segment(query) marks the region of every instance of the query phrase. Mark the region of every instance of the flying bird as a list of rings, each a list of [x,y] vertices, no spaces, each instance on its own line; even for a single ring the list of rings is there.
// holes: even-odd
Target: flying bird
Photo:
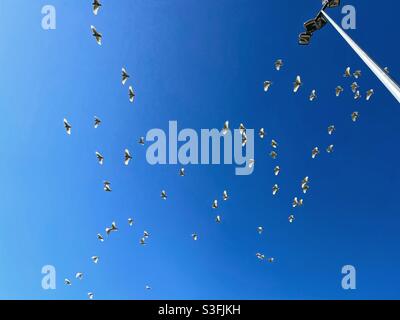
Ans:
[[[143,233],[143,237],[146,239],[149,238],[150,235],[148,231],[147,233],[146,229]]]
[[[353,82],[351,85],[351,89],[353,93],[357,93],[356,92],[359,88],[359,84],[358,86],[357,82]]]
[[[140,137],[138,142],[140,145],[144,145],[145,143],[145,138],[144,137]]]
[[[194,234],[191,235],[192,239],[195,241],[199,240],[198,239],[198,235],[194,233]]]
[[[355,101],[356,100],[359,100],[361,98],[361,94],[360,91],[357,90],[354,96]]]
[[[259,137],[262,139],[264,139],[265,135],[265,131],[264,128],[261,128],[259,132]]]
[[[278,147],[278,144],[276,140],[272,139],[271,143],[271,147],[275,149]]]
[[[98,152],[96,151],[95,153],[98,160],[98,163],[101,165],[103,165],[104,161],[104,157]]]
[[[272,188],[272,193],[274,196],[278,193],[279,189],[279,188],[278,184],[275,184]]]
[[[262,234],[264,230],[262,226],[258,226],[260,227],[257,227],[257,232],[261,235]]]
[[[97,234],[97,238],[99,241],[104,242],[104,238],[103,237],[101,234]]]
[[[131,226],[133,225],[133,219],[132,218],[128,218],[128,225]]]
[[[223,199],[224,201],[228,200],[229,197],[228,194],[227,190],[224,190],[223,193]]]
[[[312,159],[315,159],[320,152],[318,147],[315,147],[312,151]]]
[[[361,70],[356,70],[353,74],[353,75],[357,80],[360,76],[361,78],[362,73]]]
[[[161,193],[161,198],[164,200],[168,199],[167,198],[167,194],[165,190],[162,190]]]
[[[272,84],[272,82],[270,81],[266,81],[265,80],[264,85],[263,87],[265,92],[267,92],[271,86]]]
[[[272,159],[276,159],[278,155],[275,151],[271,151],[270,154],[270,156]]]
[[[104,181],[103,183],[103,187],[104,191],[109,192],[113,191],[112,190],[110,184],[112,184],[108,181]]]
[[[277,71],[281,71],[280,70],[284,64],[282,59],[278,59],[275,63],[275,68]]]
[[[328,128],[328,134],[331,135],[335,132],[335,126],[334,125],[330,125]]]
[[[280,172],[280,168],[281,167],[277,166],[274,168],[274,172],[275,176],[278,176]]]
[[[93,25],[91,26],[92,34],[95,37],[97,44],[101,46],[102,44],[102,34],[98,32],[97,32],[96,28]]]
[[[76,279],[82,280],[83,278],[83,273],[81,272],[76,273],[76,277],[75,275]]]
[[[255,160],[254,159],[250,159],[249,162],[248,166],[249,168],[253,168],[255,164]]]
[[[271,263],[273,263],[275,260],[275,258],[271,257],[269,259],[268,257],[268,262]]]
[[[71,133],[71,129],[72,127],[67,120],[67,119],[64,118],[63,123],[64,123],[64,127],[66,131],[66,132],[69,136]]]
[[[125,85],[126,82],[130,77],[125,68],[122,68],[122,76],[121,74],[122,80],[122,85]]]
[[[94,263],[97,264],[99,261],[99,257],[97,256],[92,256],[91,258]]]
[[[374,93],[374,90],[372,89],[371,89],[367,91],[366,95],[366,99],[368,102]]]
[[[260,253],[256,253],[256,257],[260,260],[264,260],[265,259],[265,255]]]
[[[140,245],[146,245],[145,238],[144,237],[140,239]]]
[[[244,147],[247,143],[247,137],[246,132],[243,132],[242,135],[242,147]]]
[[[246,129],[244,125],[241,123],[239,126],[239,131],[241,135],[245,134],[246,133]]]
[[[91,300],[95,299],[94,298],[94,294],[91,292],[88,293],[88,298]]]
[[[225,121],[222,131],[222,134],[225,135],[228,133],[229,129],[229,121]]]
[[[129,86],[128,92],[129,100],[132,104],[134,102],[135,94],[133,89],[132,86]]]
[[[217,215],[215,219],[216,223],[220,223],[221,221],[221,216]]]
[[[183,168],[181,168],[179,172],[179,174],[181,177],[185,176],[185,169]]]
[[[311,95],[310,93],[309,99],[311,102],[315,100],[317,97],[316,90],[312,90]]]
[[[339,97],[342,92],[344,91],[343,87],[339,86],[337,86],[335,90],[336,96],[337,97]]]
[[[218,200],[214,200],[212,206],[213,209],[217,209],[218,207]]]
[[[344,77],[348,78],[346,77],[351,77],[351,68],[349,67],[347,67],[345,71],[344,76]]]
[[[66,278],[64,281],[64,284],[69,286],[73,283],[68,279]]]
[[[101,123],[101,120],[97,117],[95,115],[94,120],[94,128],[97,129]]]
[[[295,216],[293,215],[289,215],[288,219],[289,223],[293,223],[295,219]]]
[[[390,74],[389,68],[387,66],[386,68],[385,66],[384,71],[386,74]]]
[[[296,197],[295,197],[292,204],[293,208],[302,206],[303,204],[303,199],[299,199]]]
[[[299,76],[297,76],[294,83],[293,84],[294,87],[293,92],[296,93],[297,93],[302,84],[301,79],[301,77]]]
[[[124,163],[126,166],[130,164],[129,163],[132,158],[128,149],[125,149],[124,154]]]
[[[356,111],[352,113],[351,117],[353,122],[356,122],[358,120],[359,116],[359,112]]]
[[[113,232],[119,231],[118,230],[118,229],[115,222],[112,222],[112,223],[111,227],[107,227],[105,230],[107,235],[110,235],[112,231]]]
[[[96,15],[97,15],[99,10],[102,5],[99,1],[100,0],[94,0],[92,4],[93,6],[93,14]]]
[[[328,154],[329,153],[332,153],[334,149],[334,145],[332,144],[328,146],[326,150]]]

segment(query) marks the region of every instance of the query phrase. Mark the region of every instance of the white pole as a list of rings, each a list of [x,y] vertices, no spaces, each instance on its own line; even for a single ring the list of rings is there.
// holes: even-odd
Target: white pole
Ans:
[[[392,94],[397,100],[400,104],[400,88],[398,84],[393,80],[392,80],[390,76],[369,57],[367,53],[360,48],[346,33],[346,32],[331,19],[326,12],[322,10],[323,14],[339,33],[353,49],[359,56],[367,65],[371,70],[386,87]]]

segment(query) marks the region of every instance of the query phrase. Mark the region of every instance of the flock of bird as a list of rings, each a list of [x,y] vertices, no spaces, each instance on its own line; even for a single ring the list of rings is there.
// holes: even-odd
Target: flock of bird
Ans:
[[[272,149],[268,155],[275,160],[278,156],[278,142],[272,138],[270,145]],[[359,69],[352,74],[350,67],[347,67],[344,74],[344,78],[352,78],[358,79],[363,75]],[[300,189],[304,195],[310,190],[310,180],[307,175],[300,183]],[[360,87],[355,80],[350,86],[351,90],[354,94],[355,100],[361,99]],[[98,45],[102,44],[102,35],[92,24],[91,28],[92,34]],[[117,223],[113,222],[105,228],[105,233],[108,237],[113,233],[118,231]],[[303,85],[300,74],[298,75],[293,84],[293,92],[296,94]],[[246,127],[241,123],[239,129],[242,139],[242,146],[245,147],[247,142]],[[303,206],[304,200],[298,196],[294,196],[292,204],[292,208],[298,208]],[[123,87],[127,83],[130,77],[126,69],[122,67],[121,80]],[[263,253],[257,252],[256,258],[271,263],[275,262],[275,257],[266,257]],[[94,15],[97,15],[102,5],[99,0],[93,0],[92,6]],[[132,159],[129,149],[125,149],[123,160],[127,167]],[[139,240],[139,244],[145,246],[150,235],[145,229],[142,236]],[[133,87],[129,85],[128,90],[128,97],[130,102],[134,103],[135,93]],[[112,192],[111,181],[103,181],[103,190],[106,192]],[[274,64],[275,68],[278,72],[284,67],[284,63],[282,59],[278,59]],[[72,129],[72,125],[64,118],[64,127],[68,135],[71,135]],[[312,159],[317,158],[320,153],[319,147],[316,147],[310,151]],[[97,150],[95,154],[99,165],[103,165],[104,161],[103,155]],[[273,82],[269,80],[264,82],[263,88],[266,93],[271,89]],[[308,99],[312,102],[317,99],[317,91],[313,88]],[[229,133],[229,121],[226,121],[221,131],[223,135]],[[341,86],[336,86],[335,91],[336,98],[340,96],[345,89]],[[373,88],[365,92],[366,101],[370,100],[374,93]],[[281,168],[277,164],[273,169],[274,177],[280,176]],[[281,188],[275,183],[272,187],[272,195],[276,196]],[[334,124],[328,126],[327,131],[328,135],[333,135],[336,130]],[[359,117],[359,111],[354,111],[351,115],[351,121],[356,122]],[[96,129],[100,126],[102,122],[96,115],[94,118],[94,128]],[[229,199],[228,190],[222,191],[222,201],[226,201]],[[261,128],[258,133],[260,139],[264,139],[266,135],[264,128]],[[218,198],[212,201],[212,209],[218,209],[219,205]],[[76,280],[82,280],[85,275],[81,272],[77,272],[75,276]],[[334,152],[334,145],[332,144],[326,148],[326,152],[330,154]],[[90,258],[94,264],[99,263],[100,257],[95,255]],[[162,200],[167,200],[167,192],[163,189],[160,195]],[[97,233],[97,238],[100,242],[104,242],[105,238],[101,233]],[[288,218],[289,223],[295,222],[295,214],[290,214]],[[192,233],[191,237],[193,241],[197,241],[200,236],[196,233]],[[215,215],[215,223],[221,223],[222,219],[221,215]],[[63,282],[68,286],[72,285],[72,280],[66,278]],[[128,218],[127,222],[128,226],[133,226],[134,222],[132,218]],[[185,169],[181,168],[179,172],[180,177],[185,177]],[[94,292],[87,292],[88,299],[94,299]],[[144,137],[140,137],[138,143],[144,146],[145,142]],[[258,234],[262,234],[264,229],[261,225],[257,229]],[[249,167],[253,167],[256,161],[252,158],[249,163]],[[145,289],[150,290],[150,286],[146,284]],[[389,73],[387,66],[384,71]]]

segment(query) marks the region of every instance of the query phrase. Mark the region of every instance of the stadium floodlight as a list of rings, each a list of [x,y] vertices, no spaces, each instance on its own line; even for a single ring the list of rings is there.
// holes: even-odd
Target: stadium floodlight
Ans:
[[[328,8],[334,8],[340,6],[340,0],[323,0],[322,3],[323,7],[315,19],[310,20],[304,23],[305,32],[304,32],[299,35],[299,45],[309,45],[314,32],[321,29],[329,22],[350,46],[391,93],[400,104],[400,87],[388,74],[385,70],[380,67],[364,50],[360,48],[340,26],[336,24],[332,18],[324,11]]]

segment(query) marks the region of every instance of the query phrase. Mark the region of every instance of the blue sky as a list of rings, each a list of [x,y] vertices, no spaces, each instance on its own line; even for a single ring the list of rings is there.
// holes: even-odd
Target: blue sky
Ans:
[[[91,290],[97,299],[336,299],[399,298],[400,269],[398,192],[400,179],[398,142],[400,106],[330,26],[315,35],[311,47],[298,47],[297,36],[302,30],[302,23],[312,17],[320,7],[320,1],[260,0],[223,0],[216,1],[174,0],[103,0],[103,7],[96,18],[91,12],[90,1],[2,0],[0,4],[0,66],[0,139],[1,151],[0,299],[85,299]],[[187,166],[184,179],[178,175],[179,165],[150,166],[145,159],[146,148],[136,142],[152,128],[168,129],[168,120],[177,120],[179,129],[221,128],[227,119],[235,129],[242,122],[248,128],[265,128],[267,136],[265,140],[256,139],[256,169],[251,176],[234,176],[234,166]],[[381,66],[389,66],[394,79],[399,73],[396,16],[400,4],[390,0],[376,1],[354,0],[343,4],[353,4],[357,11],[357,29],[348,32]],[[349,87],[352,81],[341,77],[347,66],[364,71],[359,83],[363,92],[374,87],[375,94],[370,101],[354,101]],[[357,291],[344,291],[341,287],[341,267],[348,264],[355,265],[357,272]],[[45,31],[41,28],[41,7],[48,3],[57,9],[57,30]],[[41,289],[41,267],[54,264],[57,272],[57,290]],[[300,180],[310,175],[311,187],[303,208],[293,211],[290,200],[300,195]],[[120,84],[120,68],[127,67],[137,95],[133,106],[127,100],[127,89]],[[224,221],[217,226],[211,204],[227,188],[231,197],[218,208]],[[95,237],[115,220],[121,230],[100,244]],[[316,146],[323,150],[332,142],[336,152],[311,160],[310,152]],[[270,139],[279,141],[278,159],[274,161],[268,157]],[[103,47],[97,46],[89,31],[92,23],[103,35]],[[63,278],[73,278],[77,271],[85,272],[85,279],[65,288]],[[296,96],[292,92],[292,82],[298,73],[305,83]],[[129,148],[135,159],[128,168],[123,165],[123,151]],[[256,260],[256,252],[275,257],[276,263],[270,264]],[[152,235],[146,248],[138,245],[144,229]],[[64,116],[73,125],[72,136],[66,136],[62,122]],[[112,181],[113,192],[106,194],[101,187],[104,179]],[[98,166],[94,153],[97,149],[106,157],[104,166]],[[313,88],[318,91],[318,100],[311,104],[307,97]],[[279,196],[272,198],[271,189],[276,182],[282,187]],[[280,57],[285,64],[281,72],[276,72],[273,63]],[[261,88],[266,79],[275,83],[266,95]],[[346,90],[340,98],[334,97],[334,88],[341,84]],[[95,131],[92,125],[95,114],[103,120],[102,126]],[[327,136],[326,127],[332,123],[338,129],[333,136]],[[360,120],[354,124],[349,117],[353,111],[360,111]],[[331,15],[338,22],[342,17],[339,10],[332,10]],[[168,201],[159,199],[162,188],[168,191]],[[101,256],[98,266],[90,261],[92,254]],[[278,178],[273,175],[275,164],[283,170]],[[296,216],[296,222],[289,225],[287,218],[293,212]],[[128,228],[127,217],[134,217],[135,227]],[[266,231],[260,237],[255,230],[261,224]],[[199,233],[199,242],[191,241],[192,232]],[[149,284],[153,290],[143,290]]]

